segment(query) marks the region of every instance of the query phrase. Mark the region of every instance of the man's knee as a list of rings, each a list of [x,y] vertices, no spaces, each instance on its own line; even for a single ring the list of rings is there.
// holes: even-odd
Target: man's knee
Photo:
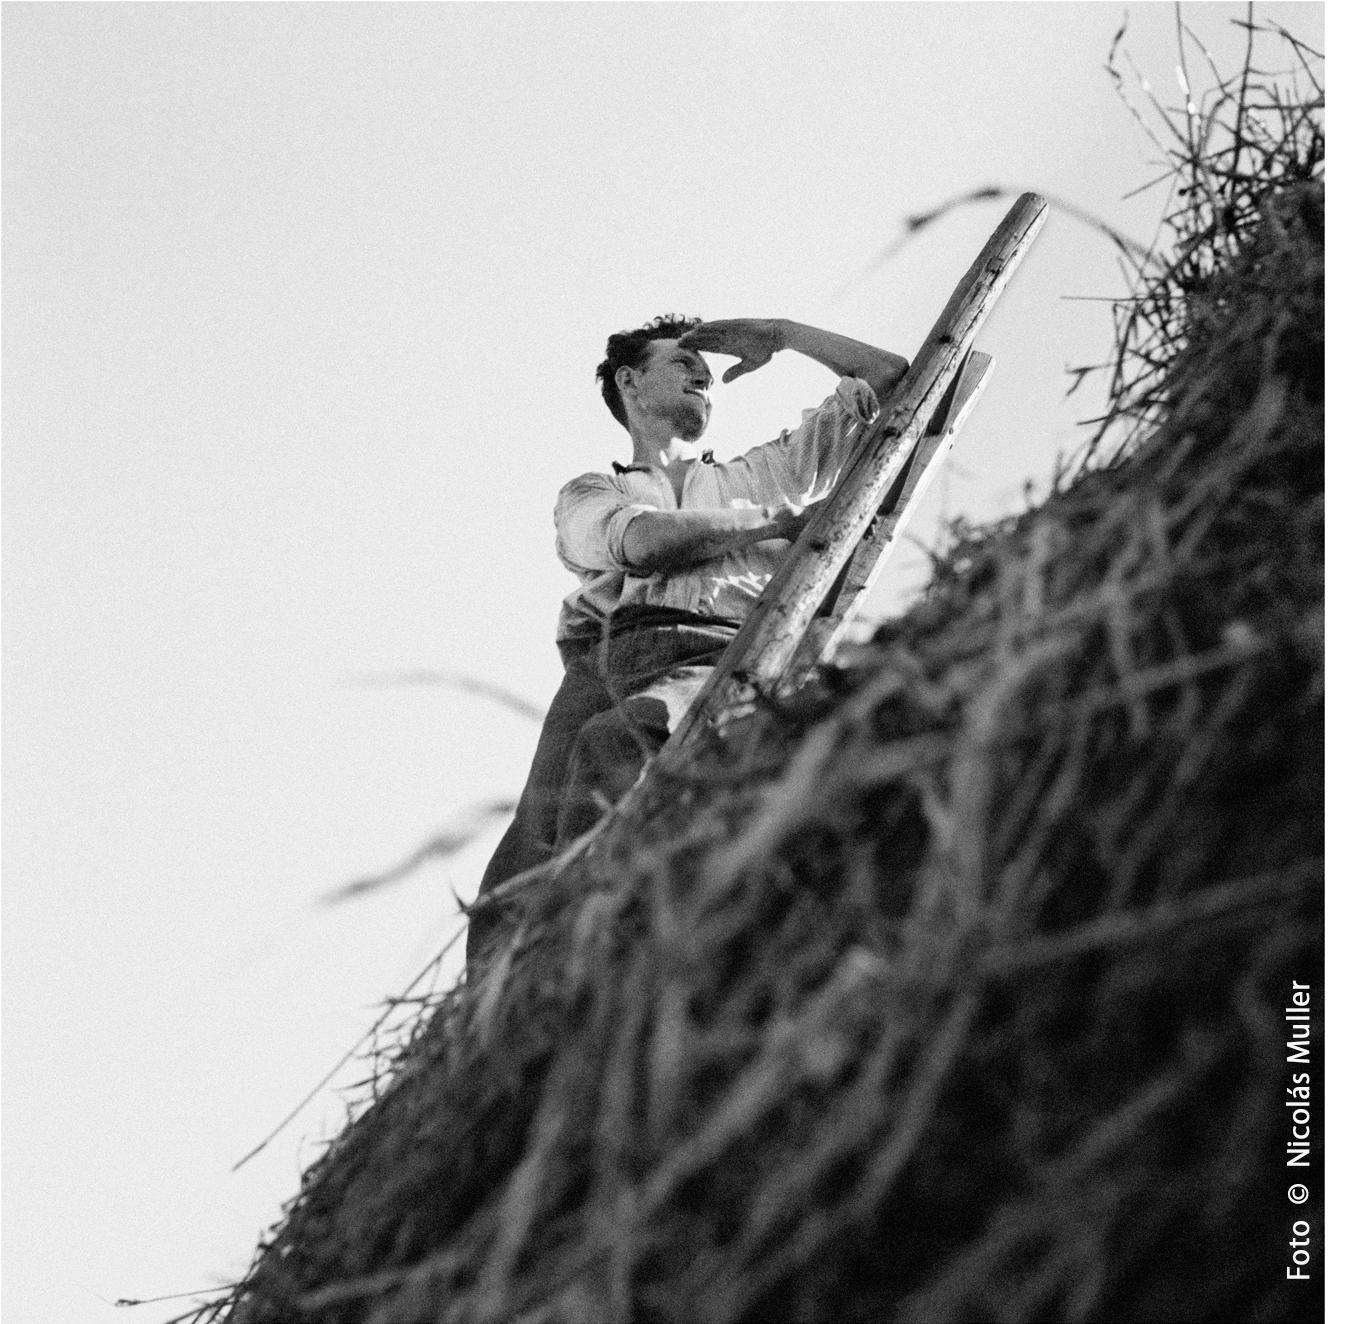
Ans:
[[[669,733],[666,709],[655,699],[639,701],[629,699],[611,710],[597,715],[584,724],[574,746],[558,823],[557,846],[561,847],[593,825],[604,809],[619,800],[633,785],[646,761],[664,745]]]
[[[657,701],[628,699],[615,708],[597,715],[584,724],[575,743],[570,765],[581,775],[589,769],[604,793],[613,798],[630,788],[645,760],[658,751],[668,737],[667,714]]]
[[[667,706],[652,695],[638,694],[584,722],[575,743],[574,758],[586,747],[602,758],[625,762],[640,762],[658,752],[669,737],[669,715]]]

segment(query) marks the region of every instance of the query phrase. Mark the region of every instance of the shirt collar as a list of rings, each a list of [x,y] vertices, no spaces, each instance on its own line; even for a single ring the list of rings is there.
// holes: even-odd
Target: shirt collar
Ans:
[[[612,467],[615,474],[619,475],[631,472],[650,472],[653,466],[637,464],[623,465],[616,461],[612,461]],[[700,458],[701,462],[708,465],[715,464],[713,449],[707,449],[702,452]]]

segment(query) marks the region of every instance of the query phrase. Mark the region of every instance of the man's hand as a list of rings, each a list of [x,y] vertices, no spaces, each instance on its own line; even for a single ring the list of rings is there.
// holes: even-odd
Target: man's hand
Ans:
[[[765,508],[765,514],[775,527],[771,536],[795,542],[812,518],[822,509],[824,502],[818,501],[804,506],[790,501],[786,501],[779,505]]]
[[[742,361],[728,368],[722,376],[722,383],[728,383],[765,365],[777,351],[785,347],[781,322],[775,319],[725,319],[702,323],[678,339],[680,347],[702,352],[723,354],[738,357]]]

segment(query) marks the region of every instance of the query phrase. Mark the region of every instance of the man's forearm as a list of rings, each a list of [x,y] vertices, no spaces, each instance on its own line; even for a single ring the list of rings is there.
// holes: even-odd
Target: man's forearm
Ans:
[[[823,329],[783,319],[775,319],[776,331],[783,348],[791,349],[815,360],[839,375],[862,378],[873,389],[880,401],[884,401],[908,368],[908,362],[902,356]]]
[[[873,389],[879,400],[884,402],[910,365],[899,355],[823,329],[785,319],[740,318],[703,322],[680,338],[679,346],[704,352],[733,355],[741,361],[726,370],[721,380],[726,384],[765,365],[781,349],[794,349],[840,375],[862,378]]]
[[[798,518],[795,507],[662,511],[646,511],[635,516],[626,527],[622,543],[626,558],[638,574],[666,573],[711,559],[756,542],[795,535]]]

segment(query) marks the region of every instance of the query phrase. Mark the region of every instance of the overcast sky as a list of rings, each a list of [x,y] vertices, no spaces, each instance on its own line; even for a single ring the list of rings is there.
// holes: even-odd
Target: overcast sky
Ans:
[[[164,1318],[169,1306],[115,1312],[99,1299],[188,1291],[238,1274],[339,1112],[329,1091],[240,1173],[228,1169],[292,1109],[456,928],[453,894],[470,895],[503,822],[496,819],[464,854],[350,906],[320,906],[330,889],[398,862],[421,841],[520,789],[537,727],[508,707],[452,687],[354,682],[413,671],[471,675],[544,705],[557,684],[554,614],[573,581],[554,559],[550,509],[563,481],[630,453],[592,382],[607,334],[663,312],[797,318],[912,354],[1009,200],[960,208],[870,271],[906,216],[985,184],[1046,192],[1149,240],[1167,195],[1150,189],[1156,152],[1113,89],[1103,65],[1126,8],[1111,4],[161,5],[6,3],[4,13],[6,1311],[33,1324]],[[925,544],[949,515],[989,519],[1018,508],[1027,481],[1044,486],[1101,398],[1092,386],[1067,399],[1068,370],[1108,354],[1111,296],[1124,293],[1111,242],[1058,210],[977,343],[998,357],[996,375],[915,524]],[[834,385],[822,368],[789,356],[717,393],[710,443],[723,456],[775,435]],[[1174,7],[1130,4],[1125,48],[1164,103],[1178,100]],[[1221,69],[1239,63],[1241,4],[1183,7]],[[1282,3],[1257,8],[1322,50],[1322,6]],[[881,594],[884,604],[917,580],[911,549]]]

